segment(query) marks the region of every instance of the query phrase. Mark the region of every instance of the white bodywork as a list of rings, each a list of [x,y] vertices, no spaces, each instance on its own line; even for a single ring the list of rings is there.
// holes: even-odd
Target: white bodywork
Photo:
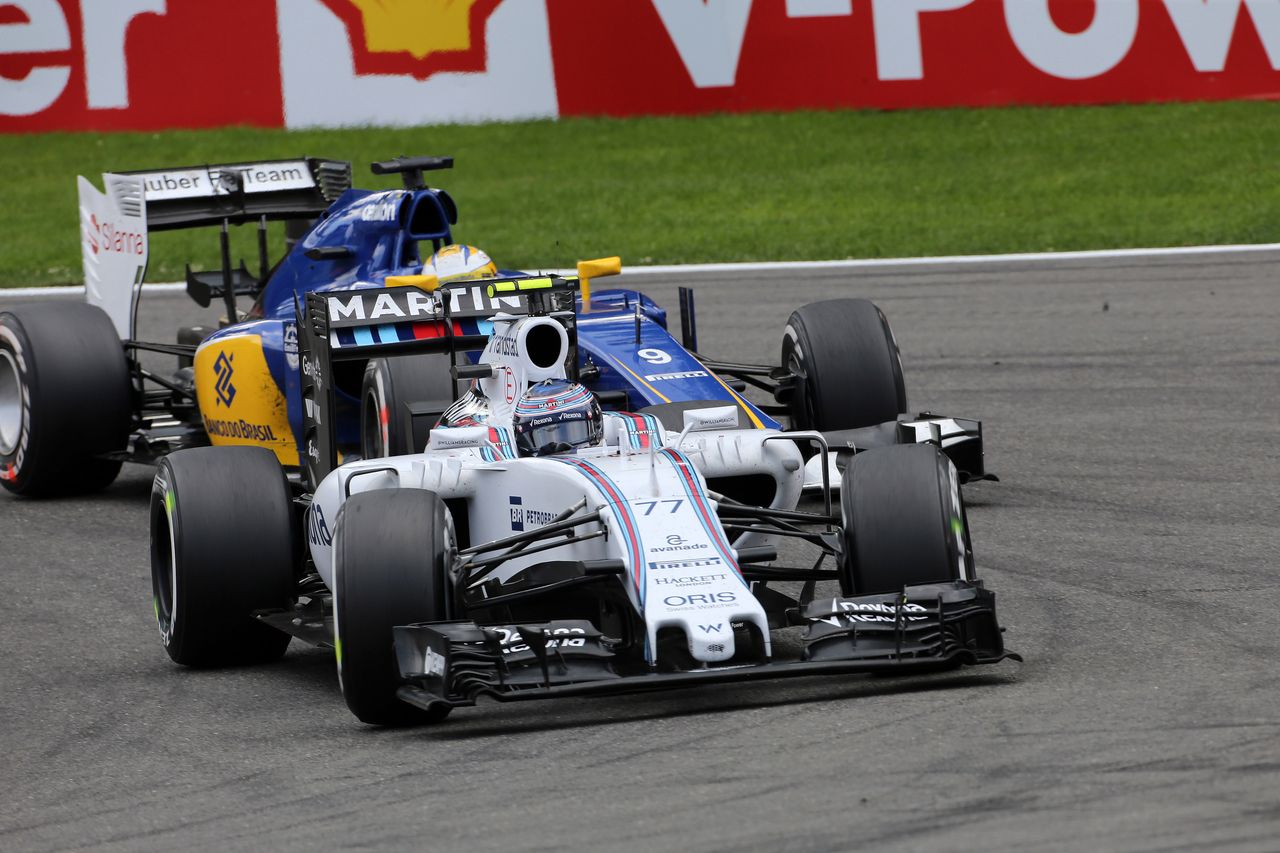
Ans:
[[[145,196],[142,176],[107,173],[103,176],[106,192],[100,192],[84,177],[77,178],[81,232],[82,259],[87,302],[104,309],[122,340],[133,338],[134,303],[146,270],[149,251]]]
[[[471,544],[489,542],[541,527],[585,499],[583,514],[599,511],[601,522],[588,522],[576,529],[578,536],[604,528],[606,535],[509,560],[490,575],[502,581],[531,564],[555,560],[621,559],[626,571],[619,579],[647,628],[646,658],[655,661],[658,630],[668,626],[684,630],[693,659],[708,663],[730,660],[735,652],[733,623],[756,624],[768,650],[769,632],[765,612],[742,577],[735,548],[771,544],[772,537],[752,532],[733,542],[717,520],[715,503],[706,495],[706,478],[768,474],[777,485],[772,506],[793,509],[803,490],[802,456],[793,442],[778,440],[778,431],[718,427],[711,418],[698,419],[677,448],[678,434],[627,416],[607,414],[604,444],[553,457],[517,458],[509,441],[511,380],[521,392],[527,382],[562,376],[567,340],[552,367],[530,363],[522,344],[532,326],[556,322],[545,318],[499,318],[481,361],[495,366],[493,377],[480,381],[495,410],[484,427],[436,428],[425,453],[349,463],[333,471],[317,488],[308,518],[310,550],[319,575],[333,589],[332,531],[345,495],[385,488],[422,488],[466,503]]]

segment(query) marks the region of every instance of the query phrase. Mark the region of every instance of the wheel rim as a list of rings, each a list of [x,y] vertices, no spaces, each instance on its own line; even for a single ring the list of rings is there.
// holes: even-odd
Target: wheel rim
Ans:
[[[6,350],[0,350],[0,455],[11,455],[18,447],[23,425],[22,387],[17,365],[11,353]]]
[[[176,610],[177,567],[176,532],[167,505],[157,508],[157,515],[152,521],[153,530],[161,520],[165,526],[159,537],[153,535],[152,550],[153,572],[153,600],[158,627],[164,641],[168,643],[172,635]]]

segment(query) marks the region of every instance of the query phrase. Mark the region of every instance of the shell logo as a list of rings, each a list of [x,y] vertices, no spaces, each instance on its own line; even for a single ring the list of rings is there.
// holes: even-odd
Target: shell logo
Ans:
[[[343,22],[349,35],[355,70],[358,75],[408,75],[421,80],[439,72],[484,72],[486,67],[485,25],[501,0],[321,0]]]

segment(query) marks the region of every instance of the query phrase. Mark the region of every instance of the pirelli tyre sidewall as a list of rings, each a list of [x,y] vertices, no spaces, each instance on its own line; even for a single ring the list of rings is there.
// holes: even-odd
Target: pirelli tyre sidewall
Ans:
[[[291,637],[253,618],[254,611],[289,608],[296,589],[297,534],[290,492],[283,470],[270,450],[250,447],[206,447],[177,451],[161,460],[154,480],[150,504],[150,547],[154,612],[163,645],[174,662],[194,667],[222,666],[268,662],[283,656]]]
[[[355,494],[342,505],[334,526],[334,605],[335,651],[340,685],[349,709],[364,723],[394,727],[437,722],[449,714],[447,706],[427,712],[399,700],[396,694],[401,682],[393,645],[393,627],[421,622],[443,621],[448,618],[448,565],[456,548],[446,505],[435,493],[419,489],[387,489]]]
[[[958,475],[952,461],[932,444],[916,444],[872,449],[855,455],[842,476],[841,507],[845,553],[841,568],[841,585],[846,595],[896,592],[909,585],[975,579],[971,544]]]
[[[108,317],[99,308],[81,303],[37,303],[19,306],[0,312],[0,485],[17,494],[34,497],[74,494],[100,489],[114,482],[122,462],[103,459],[99,455],[125,449],[132,421],[131,386],[123,347]]]
[[[899,350],[885,315],[867,299],[838,299],[804,305],[791,314],[784,329],[780,365],[799,379],[787,400],[794,429],[838,430],[871,426],[896,419],[908,406]]]

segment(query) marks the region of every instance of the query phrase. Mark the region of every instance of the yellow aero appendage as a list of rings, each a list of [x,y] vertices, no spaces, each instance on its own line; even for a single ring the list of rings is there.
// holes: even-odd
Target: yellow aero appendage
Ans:
[[[297,448],[289,425],[285,398],[272,379],[263,354],[261,338],[255,334],[214,340],[202,345],[196,354],[194,362],[197,398],[204,426],[212,444],[216,446],[258,446],[272,450],[283,465],[297,467],[299,463]]]
[[[386,276],[384,283],[386,287],[415,287],[427,292],[432,292],[439,288],[441,283],[436,275],[420,275]]]

